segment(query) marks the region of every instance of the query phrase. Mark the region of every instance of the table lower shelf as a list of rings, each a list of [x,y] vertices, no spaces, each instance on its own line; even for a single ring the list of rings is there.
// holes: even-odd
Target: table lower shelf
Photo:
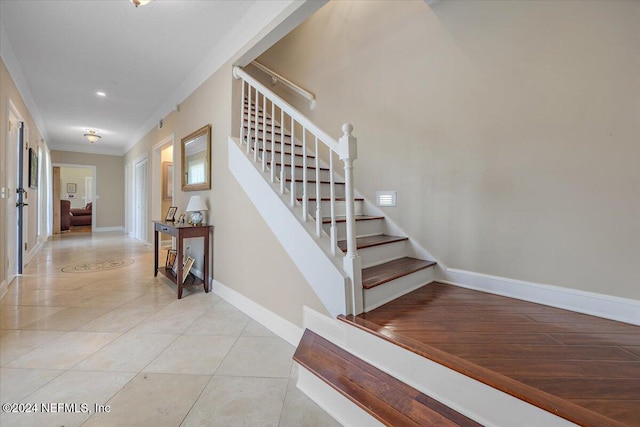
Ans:
[[[159,266],[158,271],[164,274],[168,278],[176,285],[178,284],[176,275],[174,274],[172,268],[164,266]],[[181,286],[203,285],[204,281],[191,273],[190,272],[188,276]]]

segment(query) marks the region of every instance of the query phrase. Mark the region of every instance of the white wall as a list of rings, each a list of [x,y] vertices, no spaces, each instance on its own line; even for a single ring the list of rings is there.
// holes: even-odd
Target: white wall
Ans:
[[[333,1],[323,8],[259,58],[260,62],[318,95],[318,109],[309,112],[308,104],[277,85],[277,89],[328,132],[339,137],[341,123],[352,121],[359,144],[355,186],[373,201],[376,190],[398,190],[398,207],[385,210],[388,215],[448,267],[640,300],[640,220],[640,143],[640,1],[441,1],[430,7],[423,1]]]

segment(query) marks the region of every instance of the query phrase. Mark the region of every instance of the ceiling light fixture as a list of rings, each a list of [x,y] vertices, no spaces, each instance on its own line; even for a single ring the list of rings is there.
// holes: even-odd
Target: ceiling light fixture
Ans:
[[[99,91],[95,93],[97,94],[95,95],[102,97],[106,97],[106,93],[101,91]]]
[[[94,143],[100,139],[101,139],[101,136],[97,134],[97,131],[93,130],[88,130],[88,133],[85,133],[84,136],[85,137],[92,143]]]
[[[136,7],[141,6],[143,6],[149,3],[152,0],[130,0]]]

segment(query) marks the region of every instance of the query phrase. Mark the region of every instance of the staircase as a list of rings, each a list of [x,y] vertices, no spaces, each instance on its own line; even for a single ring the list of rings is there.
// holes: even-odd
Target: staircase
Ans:
[[[349,124],[343,126],[344,136],[337,142],[320,130],[300,113],[237,66],[233,72],[243,80],[242,93],[242,119],[239,144],[246,156],[280,194],[282,202],[289,207],[300,222],[312,224],[311,238],[328,241],[328,255],[336,266],[344,265],[344,272],[350,280],[351,302],[346,304],[348,315],[366,312],[433,281],[435,261],[422,260],[407,236],[392,234],[387,220],[381,212],[354,191],[352,181],[348,182],[352,172],[356,140],[351,134],[352,128]],[[336,165],[344,161],[344,175],[340,174]]]

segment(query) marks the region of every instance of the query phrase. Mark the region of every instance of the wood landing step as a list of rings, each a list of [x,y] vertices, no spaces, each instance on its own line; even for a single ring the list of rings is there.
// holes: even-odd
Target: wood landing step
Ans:
[[[340,320],[423,357],[579,425],[604,427],[640,426],[640,327],[552,307],[436,282],[427,285],[369,312],[356,316],[337,316]]]
[[[417,259],[409,257],[404,257],[392,261],[366,268],[362,270],[362,284],[364,289],[369,289],[410,274],[430,267],[437,263],[432,261]]]
[[[382,234],[380,235],[369,236],[363,237],[357,237],[356,240],[357,249],[362,249],[402,241],[408,240],[408,237],[393,236]],[[342,240],[337,243],[339,248],[345,253],[347,249],[347,240]]]
[[[388,426],[479,426],[481,425],[454,410],[385,373],[349,353],[309,330],[305,330],[304,334],[293,357],[294,360],[382,423]]]

